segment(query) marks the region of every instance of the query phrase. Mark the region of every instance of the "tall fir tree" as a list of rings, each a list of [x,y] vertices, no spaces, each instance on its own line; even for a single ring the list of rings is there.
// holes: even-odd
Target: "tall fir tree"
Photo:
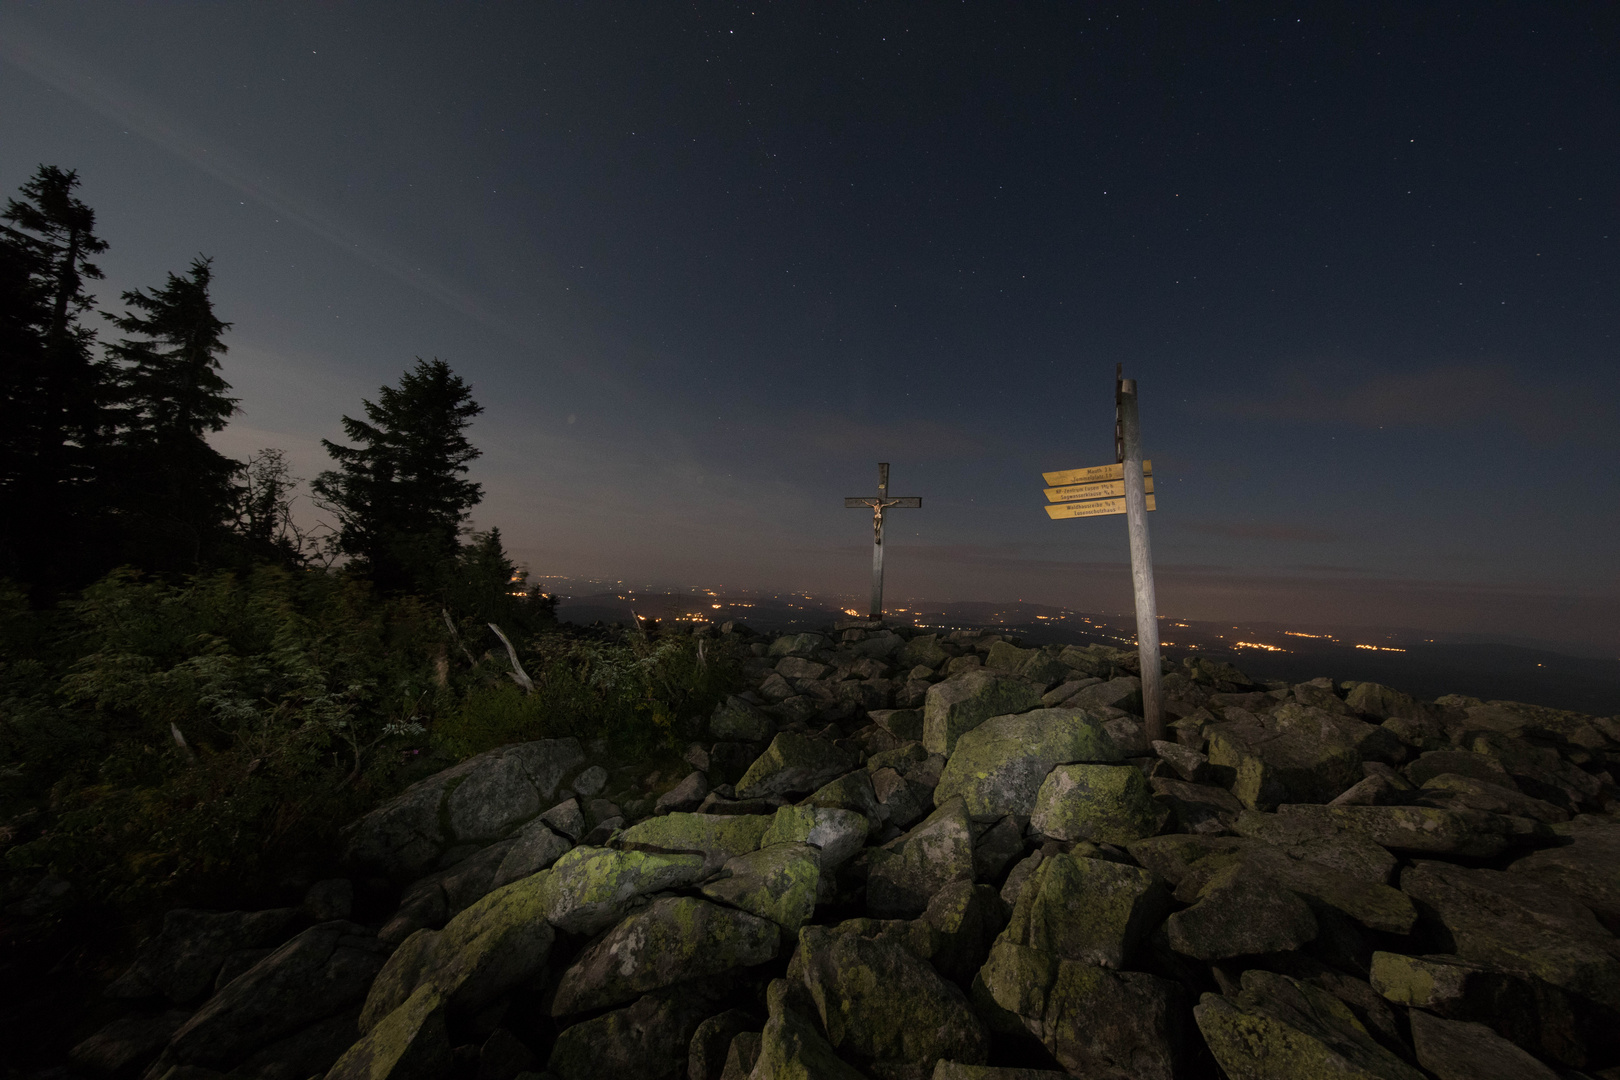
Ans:
[[[404,374],[398,387],[381,387],[377,401],[362,400],[367,420],[342,417],[343,428],[355,447],[322,441],[339,468],[321,473],[311,487],[323,506],[338,516],[337,546],[380,587],[390,591],[435,592],[459,548],[459,536],[468,512],[482,497],[481,485],[464,479],[471,462],[481,455],[464,433],[481,408],[472,398],[470,387],[441,360],[418,360],[416,367]]]
[[[220,357],[228,350],[222,339],[230,324],[216,318],[210,294],[212,259],[198,256],[183,277],[170,273],[163,288],[148,292],[138,289],[121,294],[127,313],[104,316],[128,337],[108,347],[114,403],[109,411],[112,424],[103,478],[123,560],[151,570],[188,571],[197,569],[217,548],[235,508],[235,476],[242,467],[207,443],[207,435],[222,430],[237,406],[221,373]]]
[[[93,357],[94,331],[79,320],[94,303],[84,283],[104,276],[90,259],[108,248],[95,233],[95,212],[73,194],[80,183],[76,172],[42,164],[0,215],[0,335],[0,575],[15,577],[48,590],[82,575],[85,549],[97,530],[98,502],[90,485],[98,440],[104,426],[102,370]]]

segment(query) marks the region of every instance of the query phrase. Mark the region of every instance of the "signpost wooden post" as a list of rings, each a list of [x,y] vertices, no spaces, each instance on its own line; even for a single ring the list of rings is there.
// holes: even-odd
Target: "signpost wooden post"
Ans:
[[[1117,377],[1118,413],[1123,455],[1126,512],[1135,599],[1138,648],[1146,735],[1150,740],[1163,739],[1165,735],[1162,712],[1162,681],[1155,587],[1146,517],[1149,506],[1145,492],[1136,380]]]
[[[893,508],[920,508],[922,504],[921,497],[888,497],[889,463],[878,463],[879,475],[878,494],[876,498],[858,497],[845,497],[845,508],[871,507],[873,511],[874,533],[873,570],[870,615],[871,620],[882,620],[883,546],[883,527],[885,510]]]
[[[1117,464],[1044,473],[1047,515],[1053,519],[1126,515],[1131,557],[1145,732],[1150,740],[1163,739],[1162,680],[1155,589],[1145,514],[1156,509],[1151,462],[1142,456],[1136,381],[1122,379],[1122,364],[1116,368],[1116,420],[1115,435]]]

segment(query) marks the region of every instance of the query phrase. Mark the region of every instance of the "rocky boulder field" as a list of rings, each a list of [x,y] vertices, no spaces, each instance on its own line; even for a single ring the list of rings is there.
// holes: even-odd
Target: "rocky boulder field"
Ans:
[[[108,993],[130,1010],[73,1050],[71,1074],[170,1080],[356,1080],[592,1078],[992,1080],[1054,1076],[1156,1080],[1184,1077],[1493,1080],[1620,1075],[1620,824],[1614,817],[1620,720],[1454,696],[1427,703],[1371,682],[1255,683],[1230,666],[1195,659],[1164,675],[1168,738],[1144,737],[1136,654],[1099,646],[1026,649],[986,631],[928,634],[861,623],[767,639],[730,624],[697,632],[732,635],[751,651],[750,688],[721,704],[681,770],[650,773],[605,759],[604,746],[564,738],[503,747],[425,779],[347,830],[347,876],[317,883],[299,908],[249,912],[173,911]]]

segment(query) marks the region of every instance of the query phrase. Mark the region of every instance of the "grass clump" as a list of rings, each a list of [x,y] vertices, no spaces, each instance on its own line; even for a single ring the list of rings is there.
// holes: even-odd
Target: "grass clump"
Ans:
[[[682,739],[700,736],[708,714],[741,680],[741,655],[729,644],[682,634],[646,635],[631,631],[603,637],[548,632],[534,639],[524,663],[536,690],[531,695],[512,683],[477,685],[434,728],[433,741],[443,752],[460,759],[506,743],[565,736],[604,741],[607,753],[619,760],[637,760],[674,747]]]

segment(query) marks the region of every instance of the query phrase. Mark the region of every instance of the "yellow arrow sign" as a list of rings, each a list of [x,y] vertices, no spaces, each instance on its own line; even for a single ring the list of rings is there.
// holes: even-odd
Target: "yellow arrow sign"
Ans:
[[[1085,502],[1056,503],[1044,507],[1050,518],[1057,519],[1126,514],[1126,502],[1124,498],[1112,498]],[[1147,495],[1146,500],[1146,509],[1152,511],[1157,508],[1154,495]]]
[[[1122,480],[1124,473],[1123,464],[1116,464],[1042,473],[1046,485],[1057,486],[1115,480]],[[1152,472],[1152,460],[1143,460],[1143,476],[1150,476]]]
[[[1123,497],[1125,493],[1123,480],[1109,482],[1046,488],[1044,493],[1050,502],[1063,502],[1096,498]],[[1149,493],[1154,491],[1153,478],[1149,476],[1144,478],[1144,490]]]

